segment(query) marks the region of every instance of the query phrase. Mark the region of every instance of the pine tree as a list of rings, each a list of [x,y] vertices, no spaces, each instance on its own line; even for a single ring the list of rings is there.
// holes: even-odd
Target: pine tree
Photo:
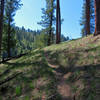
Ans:
[[[53,35],[54,29],[53,25],[55,22],[55,17],[54,13],[55,9],[55,0],[46,0],[46,8],[44,9],[43,7],[42,12],[43,14],[41,22],[37,23],[40,24],[43,28],[44,26],[44,30],[43,30],[47,35],[48,33],[48,45],[51,45],[53,41]]]
[[[95,31],[94,35],[96,35],[100,34],[100,0],[94,0],[95,2]]]
[[[14,23],[13,20],[14,22],[14,17],[16,13],[16,12],[20,7],[21,6],[20,1],[22,0],[7,0],[5,9],[5,13],[7,26],[7,33],[6,31],[7,35],[7,40],[6,38],[7,42],[7,49],[8,57],[12,56],[11,55],[11,50],[15,45],[15,43],[14,40],[15,42],[14,38],[14,34],[15,32],[13,27]]]
[[[94,1],[93,0],[84,0],[82,11],[82,15],[81,19],[80,24],[82,27],[81,32],[82,36],[86,36],[87,35],[95,33],[94,32],[94,18],[95,20],[94,15]],[[87,1],[87,3],[85,2]]]
[[[4,10],[4,0],[0,0],[0,54],[1,56],[1,51],[2,39],[3,26],[3,22]]]

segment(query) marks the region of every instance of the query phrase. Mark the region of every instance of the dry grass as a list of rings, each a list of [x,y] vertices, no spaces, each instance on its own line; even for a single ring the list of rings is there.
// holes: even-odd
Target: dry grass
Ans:
[[[29,54],[22,57],[21,58],[12,60],[0,65],[0,82],[12,76],[17,72],[21,72],[21,74],[12,79],[0,86],[0,100],[45,100],[49,98],[49,99],[56,100],[71,100],[71,98],[76,98],[76,100],[99,100],[100,96],[100,45],[100,36],[93,37],[91,34],[90,36],[67,42],[62,43],[58,45],[54,45],[47,47],[43,49],[38,49],[31,52]]]

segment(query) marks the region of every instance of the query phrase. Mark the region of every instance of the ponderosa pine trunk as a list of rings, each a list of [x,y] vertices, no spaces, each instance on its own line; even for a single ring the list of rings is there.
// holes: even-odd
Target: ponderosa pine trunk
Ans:
[[[86,35],[89,35],[90,33],[90,0],[86,0]]]
[[[96,35],[100,34],[100,0],[95,0],[95,30],[94,35]]]
[[[58,44],[58,36],[59,32],[58,34],[59,30],[58,32],[59,25],[57,24],[59,24],[58,19],[59,19],[58,14],[58,7],[59,9],[58,4],[59,0],[57,0],[56,11],[56,44]]]
[[[61,15],[60,6],[60,2],[59,4],[59,42],[61,42]]]
[[[60,4],[59,0],[57,0],[56,15],[56,44],[59,44],[61,40],[60,41],[61,35],[60,37],[61,33],[61,16],[60,12],[61,14],[60,9]]]
[[[1,3],[0,12],[0,56],[1,54],[1,50],[2,42],[2,38],[3,26],[3,21],[4,9],[4,0],[0,0],[2,1],[0,3]]]

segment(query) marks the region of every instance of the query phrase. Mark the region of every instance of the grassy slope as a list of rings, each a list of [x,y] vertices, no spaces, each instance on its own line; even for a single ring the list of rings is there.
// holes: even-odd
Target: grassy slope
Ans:
[[[91,36],[80,39],[69,41],[70,42],[65,42],[58,45],[53,45],[49,47],[47,47],[43,49],[38,49],[29,53],[29,54],[18,59],[15,59],[0,65],[0,82],[9,78],[9,77],[12,78],[12,79],[4,84],[0,85],[0,100],[44,100],[54,98],[51,100],[67,100],[66,94],[65,96],[63,92],[64,91],[59,91],[58,87],[63,85],[66,90],[66,85],[68,85],[71,89],[71,95],[68,96],[75,96],[76,100],[99,100],[100,96],[100,45],[100,36],[95,37]],[[61,78],[57,78],[59,77],[59,73]],[[15,75],[15,77],[13,78],[11,77]],[[62,83],[64,84],[60,85],[58,85]],[[42,99],[45,98],[47,99]],[[64,98],[66,99],[61,99]]]

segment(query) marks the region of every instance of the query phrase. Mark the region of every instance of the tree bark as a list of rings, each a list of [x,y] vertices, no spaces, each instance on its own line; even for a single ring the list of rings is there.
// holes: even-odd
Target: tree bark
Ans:
[[[61,42],[61,15],[60,6],[60,2],[59,4],[59,42]]]
[[[58,32],[59,25],[57,24],[59,24],[58,20],[59,18],[58,13],[59,5],[58,4],[59,0],[57,0],[56,11],[56,44],[58,44],[58,40],[59,36],[58,38],[59,30]]]
[[[95,0],[95,30],[94,35],[96,35],[100,34],[100,0]]]
[[[90,0],[86,0],[86,35],[89,35],[90,33]]]
[[[3,25],[3,21],[4,9],[4,0],[0,0],[2,1],[0,3],[1,3],[0,12],[0,54],[1,56],[1,51],[2,41],[2,37]]]
[[[56,44],[58,44],[62,41],[60,40],[61,36],[60,37],[61,34],[61,18],[60,5],[59,0],[57,0],[56,15]]]
[[[52,24],[53,16],[53,12],[51,12],[50,21],[50,25],[49,29],[50,27],[49,31],[48,44],[49,47],[51,45],[52,33]]]
[[[51,6],[50,19],[49,32],[48,42],[48,46],[50,46],[53,42],[52,38],[53,40],[53,35],[52,30],[53,20],[54,8],[54,1],[51,0],[51,5],[49,6]]]
[[[10,17],[8,20],[8,46],[7,44],[8,49],[7,47],[8,59],[11,55],[10,54],[10,34],[11,30],[10,21]]]

